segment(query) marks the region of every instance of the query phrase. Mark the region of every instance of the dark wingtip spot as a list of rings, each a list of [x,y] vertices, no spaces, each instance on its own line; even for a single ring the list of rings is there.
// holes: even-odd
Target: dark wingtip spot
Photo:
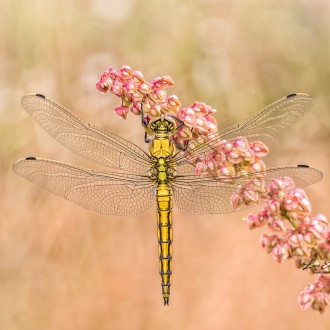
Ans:
[[[26,157],[25,160],[36,160],[36,158],[34,157]]]
[[[301,164],[301,165],[296,166],[298,167],[305,168],[310,168],[308,167],[310,166],[306,165]]]
[[[298,94],[295,93],[293,94],[286,95],[288,96],[286,98],[288,99],[296,96]]]
[[[36,94],[36,96],[41,98],[45,99],[45,96],[41,94]]]

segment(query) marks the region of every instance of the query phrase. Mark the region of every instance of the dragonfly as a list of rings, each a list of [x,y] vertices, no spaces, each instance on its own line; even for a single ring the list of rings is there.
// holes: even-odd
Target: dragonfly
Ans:
[[[149,143],[149,152],[117,135],[86,123],[63,106],[40,94],[30,94],[22,98],[22,106],[43,129],[69,150],[93,162],[111,169],[110,171],[99,171],[52,160],[34,157],[26,157],[15,162],[12,168],[15,172],[41,187],[51,192],[90,210],[109,215],[138,217],[146,213],[156,204],[159,265],[163,300],[165,305],[169,305],[172,270],[173,242],[172,213],[173,200],[180,211],[186,215],[227,214],[235,211],[230,202],[230,197],[243,185],[251,181],[251,176],[261,174],[266,183],[270,183],[270,179],[288,176],[293,179],[297,188],[318,182],[323,177],[321,172],[306,165],[289,166],[270,168],[261,172],[256,172],[248,177],[239,174],[229,181],[216,179],[214,175],[197,175],[194,166],[190,161],[194,156],[206,154],[214,149],[220,140],[230,141],[241,135],[250,140],[260,140],[267,144],[291,126],[312,107],[312,98],[305,94],[299,93],[286,96],[271,104],[255,115],[241,123],[223,129],[208,136],[205,142],[190,148],[178,148],[172,138],[182,124],[178,118],[162,116],[150,122],[142,121],[143,126],[150,139],[146,139]],[[239,210],[254,206],[256,204],[242,205]]]

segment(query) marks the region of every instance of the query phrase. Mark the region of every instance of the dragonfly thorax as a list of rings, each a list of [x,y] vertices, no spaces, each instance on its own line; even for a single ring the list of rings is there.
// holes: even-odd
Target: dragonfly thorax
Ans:
[[[170,136],[167,132],[167,134],[163,133],[165,134],[157,134],[151,141],[149,149],[150,155],[155,159],[165,158],[165,159],[173,155],[175,151],[175,147],[171,141]]]
[[[160,157],[158,158],[154,158],[155,164],[150,168],[149,172],[150,178],[152,183],[157,184],[171,184],[173,177],[175,169],[175,164],[172,163],[170,158],[164,157]]]

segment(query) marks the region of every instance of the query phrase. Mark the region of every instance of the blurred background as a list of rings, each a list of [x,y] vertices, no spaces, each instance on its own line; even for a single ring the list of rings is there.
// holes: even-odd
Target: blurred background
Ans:
[[[143,130],[132,114],[126,122],[114,116],[113,109],[120,101],[112,95],[100,95],[95,88],[95,83],[108,66],[118,68],[125,64],[142,72],[148,81],[157,76],[170,75],[177,84],[167,92],[177,95],[185,107],[196,100],[205,102],[218,110],[216,115],[220,128],[236,123],[257,112],[270,103],[290,93],[301,92],[310,94],[315,100],[313,110],[271,146],[271,152],[266,161],[268,166],[296,164],[308,164],[325,172],[323,181],[306,189],[312,202],[314,214],[323,213],[329,218],[330,160],[330,66],[330,2],[318,0],[267,1],[257,0],[218,1],[208,0],[174,1],[121,0],[43,1],[0,0],[0,176],[0,328],[5,330],[24,329],[241,329],[330,329],[330,308],[323,316],[311,311],[301,311],[297,303],[297,295],[309,283],[317,279],[299,270],[289,261],[279,265],[259,246],[259,238],[264,229],[249,233],[242,219],[249,212],[238,212],[231,215],[183,216],[174,208],[174,253],[172,293],[169,307],[163,307],[159,280],[155,212],[140,218],[113,217],[96,214],[40,189],[12,172],[12,165],[15,160],[32,155],[95,168],[100,168],[72,154],[45,133],[20,106],[20,99],[25,94],[35,92],[42,93],[71,109],[80,117],[132,141],[144,148]]]

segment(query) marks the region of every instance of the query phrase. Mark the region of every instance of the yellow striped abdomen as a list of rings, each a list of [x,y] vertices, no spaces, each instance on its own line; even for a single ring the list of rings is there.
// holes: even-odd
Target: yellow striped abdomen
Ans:
[[[169,304],[172,268],[172,242],[173,238],[172,223],[172,193],[171,189],[167,183],[159,183],[156,189],[157,211],[158,240],[160,269],[162,292],[165,306]]]

